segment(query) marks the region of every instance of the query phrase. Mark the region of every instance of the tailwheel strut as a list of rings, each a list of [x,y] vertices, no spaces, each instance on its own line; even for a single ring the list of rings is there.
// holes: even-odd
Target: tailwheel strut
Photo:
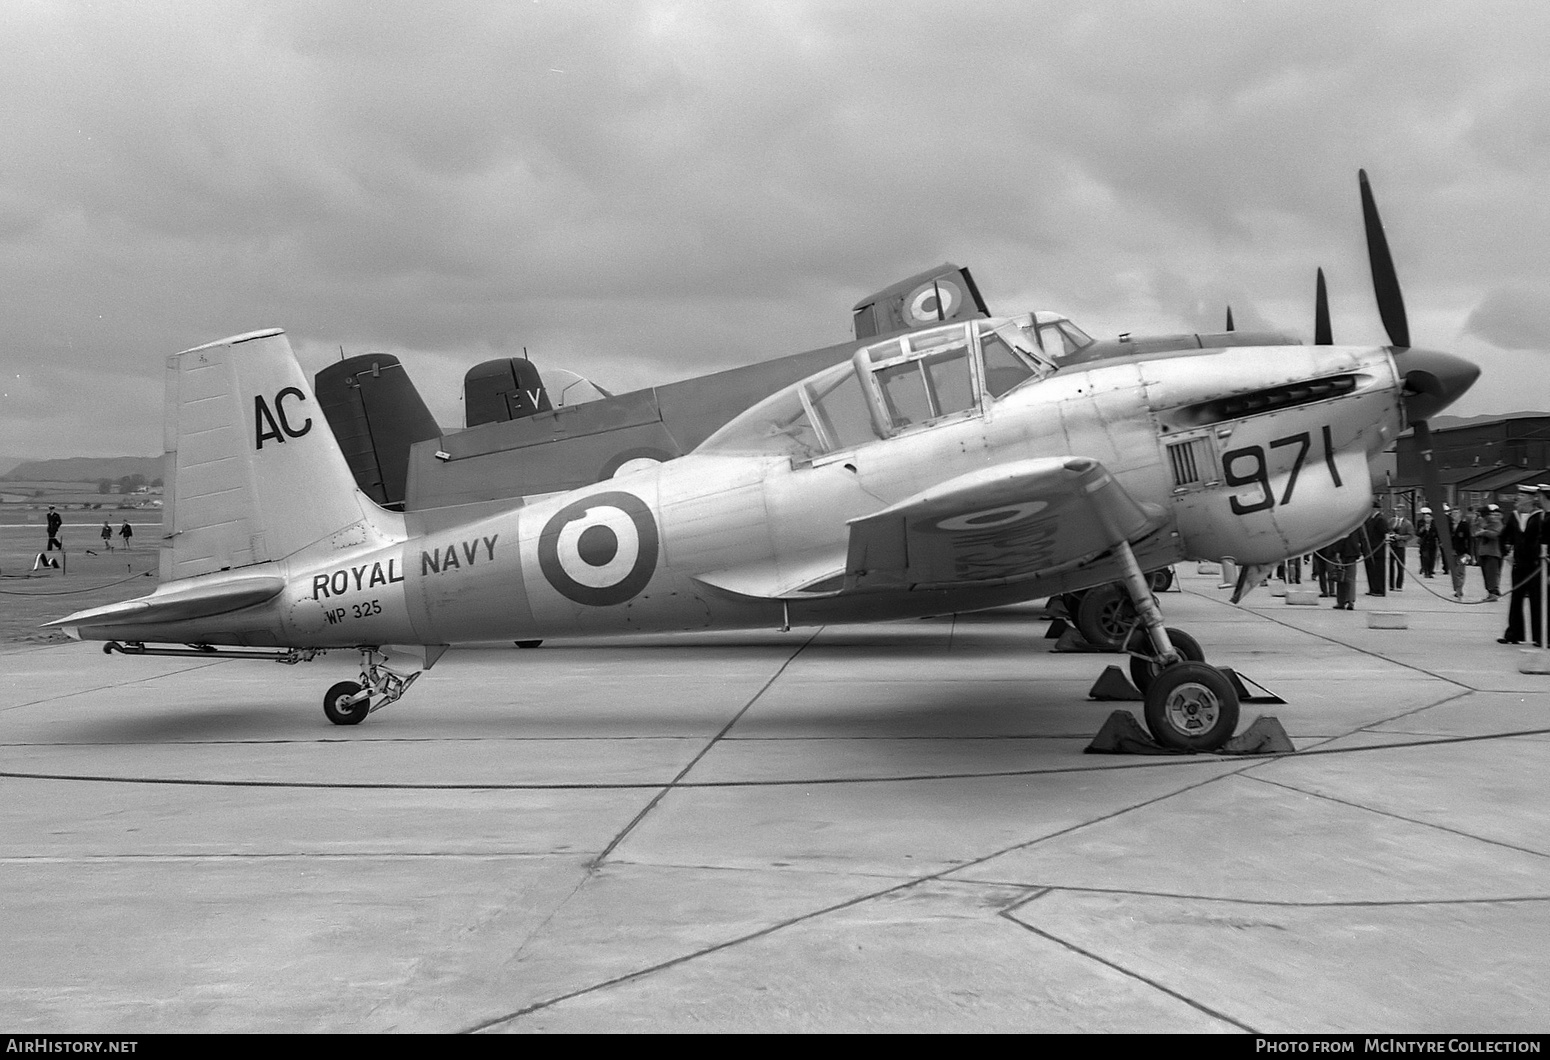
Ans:
[[[397,701],[424,671],[403,674],[388,666],[375,646],[364,646],[359,649],[362,653],[362,666],[359,682],[339,682],[330,688],[324,698],[324,711],[329,720],[336,725],[352,725],[361,723],[368,714]]]
[[[1234,735],[1239,719],[1239,700],[1231,680],[1219,669],[1204,662],[1204,654],[1195,639],[1182,631],[1167,629],[1147,581],[1128,542],[1123,540],[1115,550],[1124,574],[1123,582],[1135,607],[1138,619],[1124,645],[1131,658],[1131,676],[1144,697],[1144,718],[1153,738],[1166,747],[1190,751],[1216,751]]]

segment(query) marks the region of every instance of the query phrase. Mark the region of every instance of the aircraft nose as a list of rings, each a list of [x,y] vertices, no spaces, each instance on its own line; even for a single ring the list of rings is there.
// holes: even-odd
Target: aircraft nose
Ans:
[[[1447,407],[1469,390],[1481,372],[1476,364],[1452,354],[1419,348],[1401,348],[1394,351],[1394,358],[1399,373],[1404,382],[1404,397],[1408,421],[1426,420]]]

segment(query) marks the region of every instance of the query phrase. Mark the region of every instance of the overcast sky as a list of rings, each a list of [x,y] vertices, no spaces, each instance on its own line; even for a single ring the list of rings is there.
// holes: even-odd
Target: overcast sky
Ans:
[[[4,0],[0,23],[0,458],[159,453],[164,357],[183,348],[265,326],[285,327],[309,371],[344,353],[397,353],[443,423],[461,424],[460,377],[479,360],[522,352],[621,391],[849,339],[849,307],[864,294],[947,259],[970,267],[994,312],[1060,309],[1094,334],[1219,329],[1229,301],[1240,327],[1271,326],[1311,337],[1314,268],[1327,269],[1337,342],[1381,342],[1360,225],[1356,169],[1370,171],[1404,288],[1414,343],[1461,352],[1482,364],[1483,378],[1453,412],[1468,415],[1550,407],[1550,4],[1539,2],[1241,2],[738,2],[281,2]]]

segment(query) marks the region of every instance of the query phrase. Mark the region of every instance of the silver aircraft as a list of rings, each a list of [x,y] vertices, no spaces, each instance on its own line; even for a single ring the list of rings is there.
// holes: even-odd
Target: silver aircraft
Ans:
[[[1125,584],[1138,617],[1128,648],[1153,736],[1178,749],[1216,749],[1234,733],[1239,713],[1233,686],[1186,634],[1166,629],[1143,572],[1183,561],[1229,556],[1254,569],[1329,543],[1364,521],[1372,506],[1370,464],[1408,424],[1445,408],[1471,386],[1479,369],[1451,354],[1394,346],[1227,347],[1061,367],[1040,348],[1031,318],[975,318],[877,340],[748,408],[684,457],[562,493],[415,512],[388,512],[360,492],[283,332],[271,329],[209,343],[167,361],[166,493],[160,586],[147,597],[73,614],[50,624],[123,653],[261,657],[297,663],[331,648],[361,651],[361,679],[329,688],[323,709],[335,724],[353,724],[400,697],[418,676],[388,666],[385,651],[405,647],[431,667],[447,646],[463,642],[860,622],[977,610],[1115,581]]]

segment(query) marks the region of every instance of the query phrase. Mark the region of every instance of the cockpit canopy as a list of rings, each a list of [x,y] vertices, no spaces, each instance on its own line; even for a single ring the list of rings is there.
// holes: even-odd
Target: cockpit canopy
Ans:
[[[799,463],[931,425],[976,415],[988,404],[1029,381],[1044,378],[1056,370],[1056,363],[1040,350],[1033,317],[989,318],[912,332],[859,348],[850,362],[836,365],[782,390],[732,420],[701,445],[701,452],[744,453],[787,453]]]

